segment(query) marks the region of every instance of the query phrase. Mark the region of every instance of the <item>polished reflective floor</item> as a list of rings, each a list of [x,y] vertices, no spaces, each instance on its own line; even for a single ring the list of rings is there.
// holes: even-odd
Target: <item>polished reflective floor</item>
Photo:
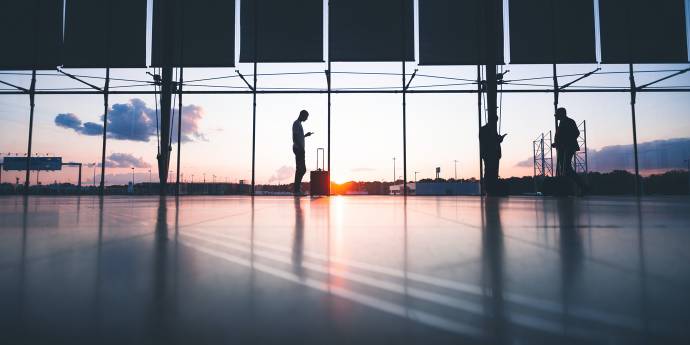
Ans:
[[[2,344],[110,343],[115,344],[224,344],[228,343],[377,344],[476,344],[613,344],[690,343],[690,198],[567,198],[391,197],[359,196],[322,198],[250,197],[114,197],[0,197],[0,335]]]

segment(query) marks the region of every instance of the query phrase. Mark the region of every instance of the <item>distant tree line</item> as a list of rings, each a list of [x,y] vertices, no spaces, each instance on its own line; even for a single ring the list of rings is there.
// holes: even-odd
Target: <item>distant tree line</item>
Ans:
[[[545,195],[564,194],[563,189],[568,194],[574,194],[574,187],[569,182],[550,177],[544,178],[528,176],[501,179],[501,187],[506,195],[528,195],[538,193]],[[631,172],[618,170],[606,173],[590,172],[584,177],[589,187],[589,195],[630,195],[634,193],[635,176]],[[643,195],[682,195],[690,193],[689,173],[684,170],[674,170],[641,177],[642,191]],[[386,195],[390,193],[390,187],[395,184],[400,185],[403,181],[399,180],[394,183],[381,181],[359,182],[352,181],[341,184],[331,183],[331,194],[365,193],[371,195]],[[246,184],[224,183],[183,184],[181,190],[185,194],[247,195],[250,191],[250,186]],[[50,194],[54,195],[79,194],[79,190],[72,183],[31,186],[31,194]],[[290,193],[293,189],[291,184],[268,185],[256,185],[256,191],[272,193]],[[158,194],[158,184],[141,183],[135,185],[134,194]],[[24,185],[17,185],[3,182],[0,186],[0,194],[22,194]],[[422,179],[417,182],[478,183],[477,179]],[[106,194],[129,194],[126,185],[115,185],[106,187]],[[80,194],[97,194],[98,187],[84,186]],[[305,181],[302,185],[302,191],[309,191],[309,183]],[[169,184],[169,193],[174,193],[174,184]]]
[[[589,195],[629,195],[634,193],[635,187],[635,175],[627,171],[616,170],[608,173],[592,172],[585,175],[584,178],[589,187]],[[647,195],[682,195],[690,193],[688,177],[688,171],[678,170],[673,170],[659,174],[655,174],[641,177],[641,182],[642,194]],[[510,189],[510,194],[521,194],[535,192],[535,180],[531,177],[524,178],[515,178],[507,179],[506,181]],[[544,179],[537,178],[536,183],[536,190],[547,195],[557,194],[557,189],[567,182],[560,181],[556,178],[548,177]],[[574,186],[565,186],[566,190]]]

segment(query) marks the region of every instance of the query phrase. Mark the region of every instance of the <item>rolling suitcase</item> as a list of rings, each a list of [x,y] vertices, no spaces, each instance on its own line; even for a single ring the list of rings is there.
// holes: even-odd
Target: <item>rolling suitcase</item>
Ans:
[[[329,195],[330,189],[330,183],[329,172],[324,170],[325,152],[323,148],[317,148],[317,169],[310,172],[310,193],[312,196],[323,195]],[[319,168],[319,150],[322,154],[321,168]]]

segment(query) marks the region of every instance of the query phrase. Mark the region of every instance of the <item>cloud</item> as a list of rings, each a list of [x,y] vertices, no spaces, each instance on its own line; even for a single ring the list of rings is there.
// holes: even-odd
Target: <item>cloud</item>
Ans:
[[[77,133],[90,136],[101,135],[103,131],[102,125],[95,123],[91,122],[87,122],[83,124],[81,120],[73,113],[63,113],[57,115],[54,120],[55,124],[59,127],[61,127],[74,130]]]
[[[126,103],[114,103],[108,113],[108,119],[107,134],[109,138],[124,140],[147,142],[156,136],[157,128],[156,110],[148,107],[143,100],[135,98]],[[197,140],[207,140],[205,136],[199,129],[199,124],[205,114],[202,107],[191,104],[182,107],[182,141],[187,142]],[[103,131],[102,124],[91,122],[83,123],[74,113],[63,113],[55,116],[55,124],[60,127],[71,129],[80,134],[91,136],[101,135]],[[178,113],[177,109],[173,109],[175,116],[172,125],[172,141],[177,143],[177,117]]]
[[[138,158],[130,154],[124,153],[114,153],[106,158],[106,167],[111,168],[149,168],[152,166],[150,164],[143,160],[143,158]],[[102,165],[99,162],[98,166]]]
[[[197,140],[206,141],[208,140],[199,128],[199,122],[203,119],[204,111],[202,107],[191,104],[182,107],[182,142],[187,142]],[[175,121],[173,125],[173,141],[177,143],[177,121]]]
[[[146,106],[145,102],[140,99],[131,99],[129,103],[123,103],[113,104],[111,109],[108,114],[108,120],[107,133],[109,137],[116,139],[148,142],[150,137],[156,135],[156,117],[155,110],[151,109]]]
[[[690,138],[674,138],[676,139],[657,140],[638,144],[638,156],[640,169],[645,170],[676,169],[680,169],[685,167],[684,161],[690,157]],[[595,171],[609,171],[617,168],[634,169],[634,154],[632,144],[625,145],[607,146],[599,150],[592,150],[588,153],[591,169]]]
[[[290,178],[294,177],[295,169],[294,167],[285,166],[281,166],[280,168],[276,170],[274,174],[270,177],[269,182],[269,183],[276,182],[281,182],[287,179],[292,179]]]
[[[515,164],[516,167],[528,168],[532,168],[533,166],[533,158],[528,158]]]
[[[640,170],[651,172],[659,170],[681,169],[686,168],[684,161],[690,157],[690,138],[673,138],[675,139],[656,140],[642,143],[638,143],[638,154]],[[588,163],[590,171],[608,172],[614,170],[634,170],[634,153],[632,144],[625,145],[617,145],[605,146],[598,150],[594,149],[589,149],[588,154]],[[516,163],[516,166],[531,168],[533,163],[532,157]],[[556,159],[554,149],[554,160]]]
[[[92,136],[98,136],[102,135],[103,131],[103,126],[100,124],[91,122],[87,122],[83,124],[83,125],[80,132],[82,134]]]
[[[66,128],[75,129],[80,128],[82,124],[81,120],[73,113],[63,113],[57,115],[54,120],[56,125],[62,127]]]

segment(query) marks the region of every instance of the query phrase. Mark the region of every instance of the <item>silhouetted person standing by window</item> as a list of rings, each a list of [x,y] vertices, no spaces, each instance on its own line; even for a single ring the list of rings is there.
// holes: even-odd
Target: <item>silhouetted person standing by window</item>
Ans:
[[[575,121],[567,116],[567,112],[565,108],[558,108],[555,115],[558,125],[552,146],[557,149],[557,175],[571,178],[578,186],[581,192],[586,191],[586,187],[573,168],[573,159],[575,152],[580,150],[578,139],[580,132]]]
[[[311,131],[305,134],[301,123],[308,120],[309,114],[305,109],[300,112],[298,119],[293,122],[292,128],[293,150],[295,155],[296,167],[294,183],[294,195],[301,195],[301,182],[303,177],[306,172],[305,155],[305,138],[313,134]]]
[[[480,154],[481,158],[484,162],[484,184],[487,195],[494,195],[499,194],[498,186],[499,162],[502,155],[501,148],[501,144],[507,134],[499,135],[495,126],[489,125],[497,122],[494,117],[494,121],[489,120],[485,125],[481,127],[479,132],[480,150]]]

